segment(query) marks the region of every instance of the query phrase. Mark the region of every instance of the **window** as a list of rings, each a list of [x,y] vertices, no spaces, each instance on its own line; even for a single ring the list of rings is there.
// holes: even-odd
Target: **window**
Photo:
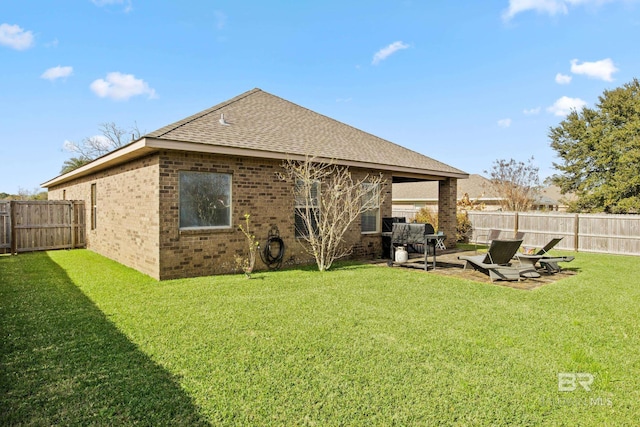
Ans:
[[[197,172],[179,172],[179,191],[180,203],[179,216],[180,228],[226,228],[231,227],[231,174]]]
[[[309,234],[307,223],[304,218],[308,216],[315,234],[318,233],[317,223],[319,219],[320,212],[319,207],[319,199],[320,183],[317,181],[306,185],[304,181],[300,180],[296,182],[295,195],[295,236],[298,237],[308,236]]]
[[[380,216],[380,208],[378,184],[364,183],[363,182],[362,187],[364,194],[362,202],[363,212],[361,215],[361,233],[372,233],[379,232]]]
[[[92,184],[91,185],[91,192],[90,196],[91,200],[91,229],[94,230],[97,228],[97,201],[96,184],[94,183]]]

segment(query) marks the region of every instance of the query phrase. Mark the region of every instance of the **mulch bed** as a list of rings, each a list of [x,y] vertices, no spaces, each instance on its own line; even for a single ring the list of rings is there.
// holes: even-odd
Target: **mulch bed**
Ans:
[[[577,271],[566,268],[555,274],[550,274],[540,270],[541,277],[537,278],[523,278],[519,281],[508,281],[498,280],[491,282],[490,277],[470,267],[464,270],[465,261],[458,259],[458,256],[469,255],[476,255],[475,251],[465,251],[447,250],[437,253],[435,270],[431,269],[427,272],[424,271],[423,265],[409,264],[403,265],[402,268],[411,268],[417,272],[453,277],[479,282],[486,283],[523,290],[533,290],[554,282],[576,275]]]

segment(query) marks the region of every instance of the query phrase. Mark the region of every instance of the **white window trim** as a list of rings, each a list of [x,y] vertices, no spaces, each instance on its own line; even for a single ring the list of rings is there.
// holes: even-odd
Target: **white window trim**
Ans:
[[[377,202],[374,208],[369,209],[365,212],[376,210],[376,229],[373,231],[362,231],[362,222],[361,225],[361,234],[366,235],[375,234],[379,234],[381,231],[381,210],[380,197],[378,197]],[[378,187],[380,184],[366,183],[362,183],[363,187],[371,188],[372,190],[366,190],[369,191],[376,191],[372,188]],[[361,215],[361,222],[362,220],[362,213]]]
[[[295,224],[295,217],[297,214],[297,210],[302,209],[313,209],[317,210],[319,214],[318,217],[320,217],[322,213],[320,210],[321,182],[315,179],[314,183],[317,187],[315,199],[310,202],[304,197],[304,203],[298,203],[299,197],[294,191],[294,232],[295,238],[299,239],[307,237],[304,235],[299,233],[297,228]],[[293,184],[297,187],[297,182]]]
[[[179,183],[178,188],[178,225],[179,231],[188,231],[229,230],[233,228],[233,174],[225,172],[204,172],[196,171],[182,170],[178,172],[179,177],[181,173],[193,173],[208,174],[229,175],[229,225],[209,226],[192,226],[184,227],[180,226],[180,202],[181,204],[180,195],[180,178],[178,179]]]

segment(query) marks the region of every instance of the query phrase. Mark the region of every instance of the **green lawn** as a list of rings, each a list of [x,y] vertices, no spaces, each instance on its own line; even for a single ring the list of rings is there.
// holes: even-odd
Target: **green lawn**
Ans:
[[[580,274],[530,292],[429,274],[417,270],[346,264],[323,274],[310,269],[257,273],[251,281],[239,275],[158,282],[86,250],[0,256],[0,425],[88,425],[92,424],[195,425],[206,423],[217,425],[636,425],[640,417],[640,259],[632,257],[579,254],[569,266]],[[558,391],[558,377],[560,373],[594,375],[589,392],[576,382],[576,391]]]

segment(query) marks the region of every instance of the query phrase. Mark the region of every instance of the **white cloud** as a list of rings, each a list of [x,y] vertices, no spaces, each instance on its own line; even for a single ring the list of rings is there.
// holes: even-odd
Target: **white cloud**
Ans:
[[[523,110],[523,114],[528,115],[536,115],[540,113],[541,109],[540,107],[536,107],[536,108],[527,109]]]
[[[567,7],[564,1],[560,0],[510,0],[508,9],[503,12],[502,16],[503,20],[507,21],[509,20],[519,13],[531,10],[533,10],[539,13],[547,13],[550,15],[555,15],[560,13],[565,14],[567,13]]]
[[[559,73],[557,73],[555,77],[555,82],[562,85],[564,84],[568,84],[571,82],[572,78],[572,76],[566,75]]]
[[[4,23],[0,25],[0,45],[4,45],[17,50],[25,50],[33,46],[34,42],[34,37],[32,31],[26,31],[17,25],[11,25]]]
[[[529,11],[535,11],[539,13],[546,13],[552,16],[559,14],[567,14],[570,7],[586,5],[598,6],[605,3],[611,2],[617,0],[509,0],[509,7],[503,12],[502,16],[503,20],[508,21],[519,13]]]
[[[113,145],[114,145],[111,140],[109,140],[106,136],[102,135],[94,135],[94,136],[90,138],[95,146],[100,149],[104,151],[109,151],[113,149]]]
[[[58,46],[59,42],[59,41],[57,38],[51,41],[52,42],[45,43],[45,47],[52,48],[50,47],[56,48]]]
[[[501,119],[497,121],[498,126],[502,128],[507,128],[511,126],[512,120],[509,118],[504,118],[506,119]]]
[[[116,5],[123,5],[124,7],[124,12],[127,13],[131,11],[132,9],[132,4],[131,0],[91,0],[96,6],[100,7]]]
[[[575,74],[582,74],[592,78],[600,79],[609,82],[613,81],[612,74],[618,71],[610,57],[602,60],[593,62],[583,62],[582,64],[578,64],[578,60],[576,59],[571,60],[571,72]]]
[[[221,30],[226,26],[227,18],[226,14],[225,14],[221,11],[214,11],[215,23],[215,25],[216,29]]]
[[[86,139],[91,141],[95,147],[105,151],[109,151],[113,149],[113,144],[108,138],[103,135],[95,135]],[[71,152],[75,152],[78,144],[68,140],[63,141],[63,150]]]
[[[70,66],[58,66],[47,69],[40,77],[51,81],[53,81],[59,78],[64,78],[70,76],[73,72],[73,68]]]
[[[147,94],[150,99],[158,97],[155,90],[149,87],[148,83],[141,79],[136,79],[134,75],[130,74],[123,74],[119,72],[112,72],[107,74],[106,79],[98,79],[92,82],[90,86],[91,90],[98,96],[103,98],[107,97],[116,100],[128,100],[130,97]]]
[[[372,65],[376,65],[394,53],[400,50],[409,48],[409,45],[405,44],[401,41],[397,41],[381,49],[373,55]]]
[[[557,100],[553,105],[547,108],[547,111],[552,113],[557,116],[566,116],[573,110],[579,111],[588,104],[585,101],[579,98],[572,98],[564,96]]]

